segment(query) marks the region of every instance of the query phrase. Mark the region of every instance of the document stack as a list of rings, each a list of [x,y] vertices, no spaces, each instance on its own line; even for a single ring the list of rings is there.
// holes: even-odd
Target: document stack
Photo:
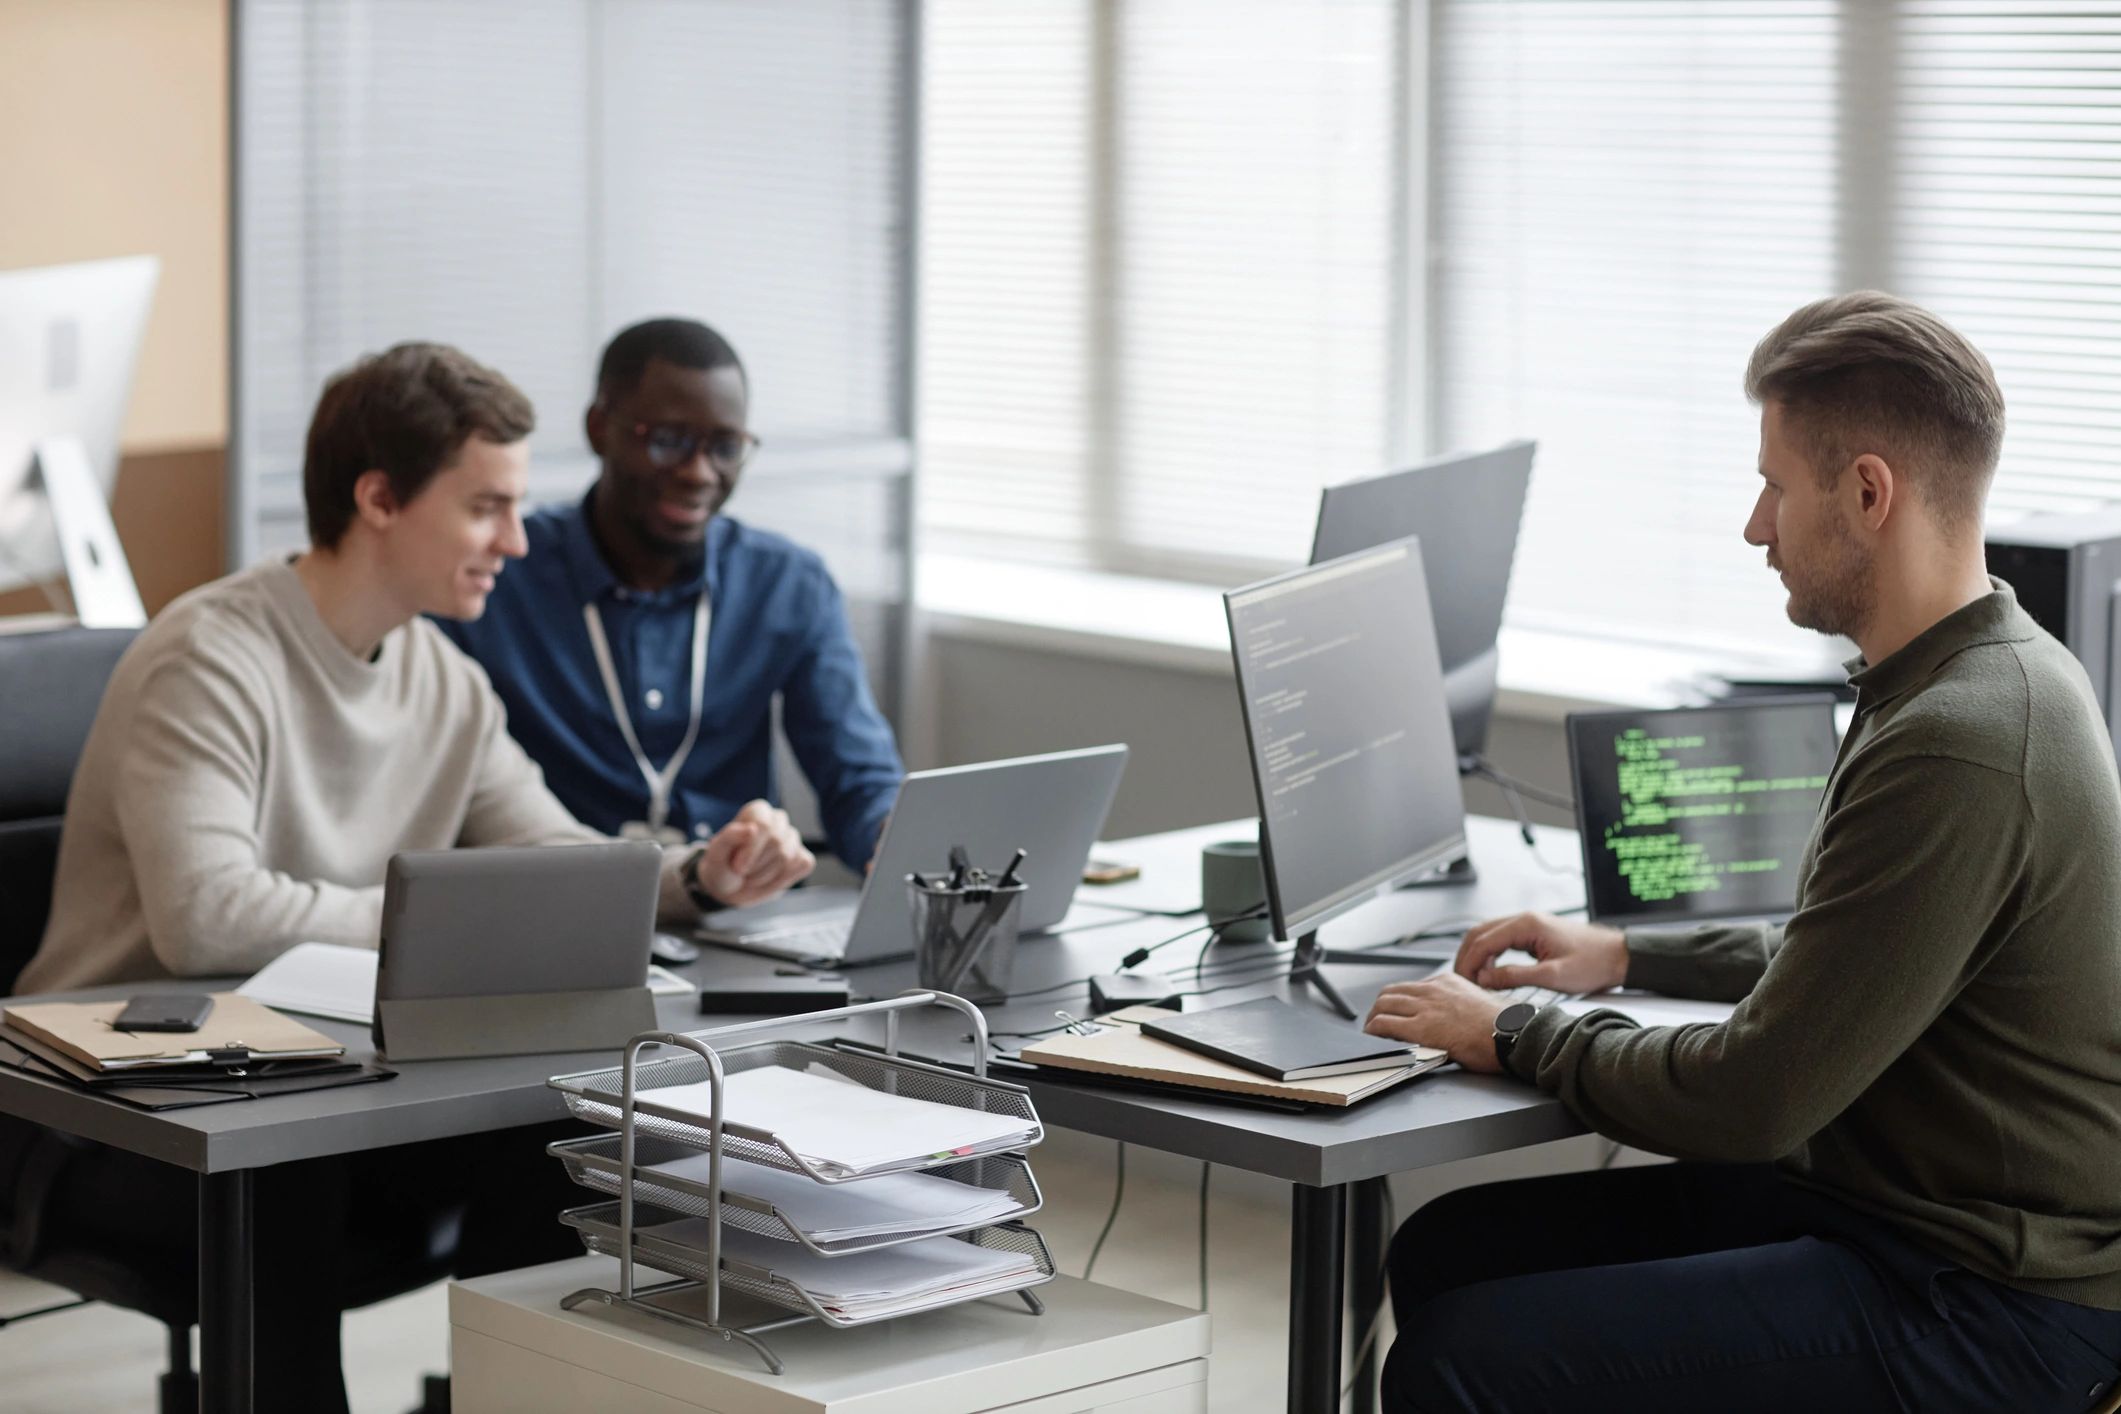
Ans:
[[[1040,1235],[1022,1223],[1043,1201],[1023,1151],[1043,1139],[1042,1127],[1023,1087],[985,1078],[985,1020],[974,1006],[948,993],[916,992],[893,1000],[688,1034],[646,1033],[630,1042],[620,1067],[553,1078],[574,1115],[612,1131],[550,1146],[576,1183],[616,1198],[561,1214],[590,1250],[620,1259],[620,1290],[586,1289],[565,1298],[568,1310],[589,1301],[630,1307],[749,1344],[777,1375],[783,1366],[757,1333],[802,1318],[848,1327],[998,1294],[1016,1293],[1035,1314],[1043,1308],[1029,1289],[1053,1277],[1053,1261]],[[836,1017],[933,1005],[956,1009],[972,1023],[975,1070],[971,1075],[901,1058],[778,1039],[718,1049],[734,1035]],[[706,1290],[706,1320],[660,1305],[657,1297],[698,1288]],[[744,1325],[724,1305],[730,1293],[773,1309]],[[650,1286],[636,1282],[636,1264],[676,1279]],[[677,1051],[642,1061],[648,1046]]]

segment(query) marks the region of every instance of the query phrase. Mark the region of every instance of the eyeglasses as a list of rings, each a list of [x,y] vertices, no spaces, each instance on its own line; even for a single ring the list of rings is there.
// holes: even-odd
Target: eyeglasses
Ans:
[[[760,444],[759,437],[742,430],[723,428],[702,432],[686,424],[670,423],[635,423],[632,428],[633,435],[640,440],[651,464],[663,470],[683,465],[704,449],[709,464],[719,472],[734,473],[741,469]]]

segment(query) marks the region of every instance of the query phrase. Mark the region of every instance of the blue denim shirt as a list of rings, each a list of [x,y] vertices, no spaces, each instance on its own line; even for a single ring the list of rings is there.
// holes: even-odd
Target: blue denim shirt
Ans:
[[[506,708],[509,731],[541,767],[554,794],[581,822],[609,834],[646,811],[647,787],[612,711],[584,623],[584,605],[596,603],[635,731],[651,764],[661,768],[683,738],[689,717],[691,648],[698,595],[707,592],[712,613],[701,729],[672,793],[668,823],[704,839],[754,797],[778,801],[770,746],[771,698],[781,694],[783,731],[816,793],[832,851],[857,869],[869,860],[903,773],[890,728],[874,702],[838,589],[818,556],[777,535],[719,516],[710,523],[698,575],[653,592],[620,585],[591,536],[586,499],[571,506],[542,508],[525,520],[529,554],[503,571],[480,620],[438,625],[485,669]]]

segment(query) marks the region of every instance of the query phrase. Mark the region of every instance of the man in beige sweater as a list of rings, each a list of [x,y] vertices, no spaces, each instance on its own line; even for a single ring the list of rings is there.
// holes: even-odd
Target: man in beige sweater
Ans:
[[[248,973],[302,939],[376,947],[385,864],[399,850],[465,845],[567,843],[603,838],[572,820],[505,729],[503,709],[482,672],[421,616],[475,617],[509,561],[520,556],[532,407],[506,379],[447,346],[408,343],[361,361],[326,385],[309,431],[303,475],[311,549],[204,586],[168,607],[119,662],[72,783],[48,930],[18,986],[26,992],[146,979]],[[305,1240],[261,1242],[256,1263],[256,1403],[261,1409],[344,1410],[337,1318],[348,1292],[374,1284],[377,1252],[402,1252],[446,1210],[465,1203],[455,1266],[464,1275],[565,1255],[567,1234],[552,1219],[571,1197],[539,1134],[516,1131],[281,1166],[260,1173],[256,1200],[261,1231],[302,1231]],[[12,1124],[0,1125],[0,1142],[66,1148],[53,1221],[190,1264],[196,1198],[191,1176],[165,1165]],[[775,896],[813,864],[783,813],[754,801],[709,841],[668,852],[659,911],[671,921]]]
[[[527,476],[531,406],[504,378],[439,345],[401,345],[342,374],[324,391],[309,438],[304,481],[312,549],[291,561],[270,561],[185,595],[160,614],[119,663],[72,783],[47,933],[17,985],[25,993],[119,981],[250,973],[302,939],[376,947],[385,867],[394,852],[466,845],[568,843],[603,838],[569,816],[506,729],[502,706],[482,671],[421,615],[476,618],[508,561],[524,554],[520,506]],[[666,921],[695,919],[703,906],[761,902],[808,873],[812,861],[783,813],[758,800],[703,846],[669,851],[660,909]]]
[[[1372,1032],[1445,1047],[1468,1070],[1506,1073],[1553,1093],[1591,1129],[1686,1162],[1538,1179],[1450,1193],[1411,1218],[1393,1247],[1391,1282],[1401,1333],[1386,1368],[1387,1407],[1426,1413],[1543,1410],[2085,1411],[2121,1371],[2121,783],[2106,726],[2082,667],[1983,571],[1982,509],[2003,432],[2003,398],[1985,358],[1933,314],[1887,295],[1863,292],[1806,305],[1760,342],[1746,377],[1761,412],[1760,494],[1744,535],[1780,574],[1793,622],[1854,639],[1856,707],[1798,869],[1798,908],[1786,925],[1636,933],[1527,913],[1470,929],[1452,974],[1386,988],[1368,1022]],[[1642,1028],[1616,1010],[1536,1009],[1487,990],[1528,983],[1573,993],[1627,985],[1738,1004],[1722,1024]],[[1536,961],[1503,965],[1513,947]]]

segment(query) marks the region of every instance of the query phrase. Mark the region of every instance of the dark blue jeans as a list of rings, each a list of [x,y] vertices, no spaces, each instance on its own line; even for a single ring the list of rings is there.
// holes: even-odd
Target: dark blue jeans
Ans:
[[[1889,1411],[2086,1414],[2121,1372],[2121,1314],[2015,1291],[1927,1253],[1886,1226],[1758,1167],[1677,1164],[1555,1176],[1460,1190],[1428,1204],[1399,1229],[1389,1259],[1389,1284],[1400,1334],[1385,1364],[1384,1407],[1413,1414],[1628,1411],[1766,1411],[1783,1414]]]

